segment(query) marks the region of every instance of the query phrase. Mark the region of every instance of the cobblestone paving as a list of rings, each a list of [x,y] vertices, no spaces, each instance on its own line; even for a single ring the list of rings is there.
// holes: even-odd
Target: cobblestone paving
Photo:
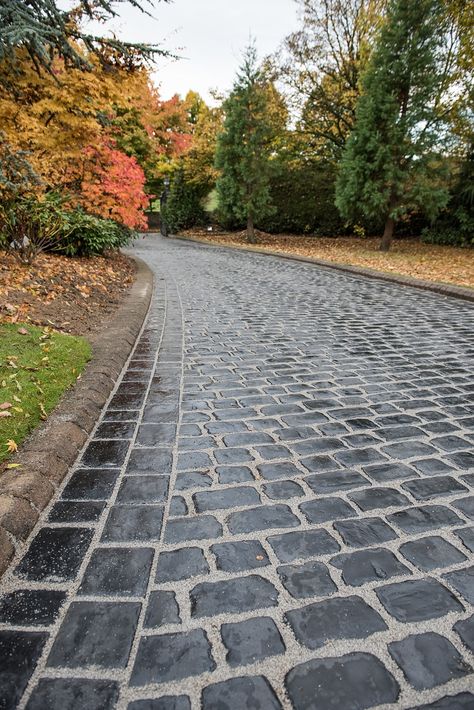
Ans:
[[[29,547],[4,581],[0,607],[1,708],[108,710],[193,710],[413,708],[465,710],[474,708],[474,308],[461,301],[293,262],[148,237],[134,248],[155,270],[158,279],[150,315],[127,368],[80,459],[36,528]]]

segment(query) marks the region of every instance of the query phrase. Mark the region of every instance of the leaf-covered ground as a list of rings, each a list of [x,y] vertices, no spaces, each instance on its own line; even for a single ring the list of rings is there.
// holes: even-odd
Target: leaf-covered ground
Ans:
[[[0,324],[0,462],[16,449],[30,431],[48,415],[56,405],[64,391],[74,383],[90,357],[91,349],[85,338],[67,335],[55,332],[50,327],[42,328],[29,325],[5,324]]]
[[[474,250],[425,244],[415,239],[396,239],[389,253],[378,252],[379,239],[342,237],[336,238],[308,237],[285,235],[274,235],[258,232],[258,241],[257,248],[287,253],[345,264],[361,266],[381,271],[447,284],[452,284],[474,288]],[[211,234],[203,231],[189,230],[185,235],[198,237],[214,243],[253,248],[246,241],[244,232]]]
[[[27,323],[51,326],[58,330],[77,335],[86,335],[101,327],[110,313],[114,310],[133,281],[134,263],[124,255],[114,254],[109,257],[74,258],[45,254],[40,254],[34,264],[27,267],[22,265],[10,254],[0,251],[0,322]]]

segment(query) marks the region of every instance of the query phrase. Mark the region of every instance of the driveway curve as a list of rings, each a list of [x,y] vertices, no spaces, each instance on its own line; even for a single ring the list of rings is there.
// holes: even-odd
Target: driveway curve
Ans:
[[[149,315],[133,353],[86,447],[5,579],[0,600],[0,708],[67,710],[182,710],[420,708],[467,710],[474,709],[474,305],[434,294],[296,262],[147,235],[132,248],[155,271],[155,290]]]

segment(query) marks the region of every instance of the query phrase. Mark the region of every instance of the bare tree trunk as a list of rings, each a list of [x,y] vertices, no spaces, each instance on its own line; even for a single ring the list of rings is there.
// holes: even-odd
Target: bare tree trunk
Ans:
[[[380,246],[380,250],[385,252],[389,251],[391,245],[394,232],[395,225],[395,221],[392,217],[388,217],[385,224],[384,232],[382,237]]]
[[[248,214],[247,219],[247,241],[252,244],[258,243],[257,242],[254,227],[253,216],[250,214]]]

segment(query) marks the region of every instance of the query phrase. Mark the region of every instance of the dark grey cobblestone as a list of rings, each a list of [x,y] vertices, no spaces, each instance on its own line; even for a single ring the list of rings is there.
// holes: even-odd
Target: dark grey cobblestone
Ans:
[[[474,313],[472,304],[299,263],[148,237],[135,248],[156,270],[156,287],[149,315],[127,366],[87,445],[3,583],[0,599],[0,685],[1,707],[27,709],[210,710],[271,709],[430,708],[441,710],[471,710],[474,706],[474,565]]]

